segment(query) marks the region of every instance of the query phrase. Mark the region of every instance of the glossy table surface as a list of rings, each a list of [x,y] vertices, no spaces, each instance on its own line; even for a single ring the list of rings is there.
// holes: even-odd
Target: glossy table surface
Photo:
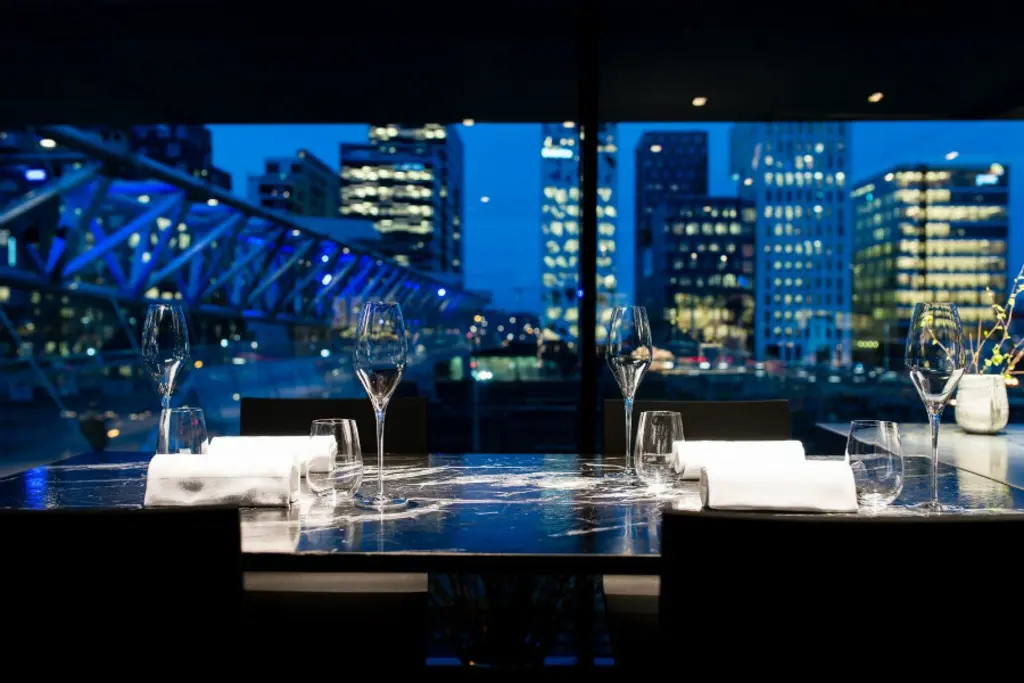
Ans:
[[[487,571],[491,569],[636,574],[657,574],[661,509],[666,505],[695,510],[701,506],[695,482],[684,482],[667,491],[629,485],[616,478],[622,463],[572,455],[475,454],[389,457],[384,471],[387,489],[412,501],[406,510],[384,514],[358,509],[352,503],[306,493],[289,509],[242,509],[241,514],[246,568],[252,570],[353,571]],[[141,507],[144,496],[149,455],[138,453],[87,454],[0,479],[0,507],[37,509]],[[941,467],[940,500],[974,511],[990,512],[1024,508],[1024,492],[950,466]],[[927,459],[908,457],[904,492],[897,504],[922,501],[928,497]],[[375,485],[376,468],[367,466],[364,487]],[[896,506],[890,509],[890,514],[917,514]]]
[[[939,442],[939,458],[941,462],[1019,489],[1024,489],[1024,425],[1010,425],[995,435],[968,434],[955,424],[943,424],[940,429]],[[900,423],[900,429],[902,449],[905,455],[930,457],[930,430],[928,425],[923,423]],[[845,438],[849,433],[849,423],[822,423],[817,426]]]

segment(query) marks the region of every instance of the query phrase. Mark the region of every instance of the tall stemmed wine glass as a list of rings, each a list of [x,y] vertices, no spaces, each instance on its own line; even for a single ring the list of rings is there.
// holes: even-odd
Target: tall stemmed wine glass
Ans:
[[[965,371],[966,359],[962,327],[957,308],[955,304],[940,304],[920,303],[915,306],[906,343],[905,360],[911,379],[927,410],[931,431],[931,500],[920,507],[933,511],[948,509],[938,503],[938,443],[941,415]]]
[[[377,484],[377,495],[371,498],[361,498],[356,502],[360,507],[382,511],[404,508],[408,500],[386,496],[384,491],[383,478],[384,430],[386,410],[391,397],[399,383],[407,363],[407,348],[406,331],[400,304],[392,302],[367,302],[362,308],[357,325],[354,358],[354,368],[357,376],[370,398],[376,417],[378,479]]]
[[[172,303],[158,303],[149,305],[143,328],[141,350],[143,365],[156,382],[161,398],[161,414],[158,432],[156,453],[168,453],[170,422],[170,403],[177,379],[181,371],[190,358],[189,337],[186,319],[180,305]]]
[[[619,386],[624,398],[625,426],[625,475],[632,479],[638,479],[631,442],[633,402],[637,390],[652,361],[653,349],[649,324],[645,308],[637,306],[621,306],[614,309],[609,325],[606,352],[606,361]]]

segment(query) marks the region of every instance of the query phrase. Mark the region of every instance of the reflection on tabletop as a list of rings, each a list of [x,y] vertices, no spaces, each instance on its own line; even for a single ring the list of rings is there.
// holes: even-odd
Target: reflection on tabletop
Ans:
[[[478,454],[470,455],[390,456],[384,479],[393,492],[411,500],[408,509],[384,513],[360,509],[345,499],[336,503],[305,490],[289,510],[243,510],[243,549],[248,553],[341,552],[464,552],[468,553],[653,555],[660,551],[658,530],[662,505],[697,510],[701,504],[696,482],[683,482],[674,487],[637,487],[604,475],[621,470],[622,459],[601,460],[568,455]],[[76,458],[0,479],[0,507],[40,508],[65,507],[140,507],[145,492],[146,458],[140,453],[107,453]],[[940,473],[940,500],[974,510],[1024,509],[1024,492],[943,464]],[[904,490],[894,506],[881,514],[907,514],[899,506],[928,499],[928,462],[920,457],[907,459]],[[368,468],[367,481],[375,482],[376,469]]]

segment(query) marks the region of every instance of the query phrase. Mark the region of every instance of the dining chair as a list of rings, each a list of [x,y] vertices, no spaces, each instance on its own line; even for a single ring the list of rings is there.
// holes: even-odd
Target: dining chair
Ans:
[[[899,516],[828,515],[665,510],[662,523],[659,616],[660,650],[671,658],[721,649],[724,642],[737,657],[729,661],[697,656],[694,660],[723,675],[738,667],[750,667],[765,676],[774,669],[792,673],[795,668],[845,663],[863,671],[902,662],[914,671],[942,662],[945,642],[960,652],[1008,652],[1015,631],[999,627],[1013,608],[1012,564],[999,561],[1000,555],[1024,537],[1024,514]],[[833,678],[817,668],[819,679]]]
[[[257,436],[280,435],[309,435],[312,420],[326,418],[349,418],[355,420],[359,430],[360,444],[364,453],[375,453],[376,435],[375,417],[369,399],[311,398],[262,398],[242,397],[240,412],[240,434]],[[385,425],[385,449],[387,453],[421,455],[429,452],[427,402],[423,397],[395,397],[389,403]]]
[[[6,648],[12,653],[44,644],[51,654],[59,651],[62,657],[79,647],[88,653],[87,643],[101,639],[108,653],[142,647],[181,646],[190,656],[208,647],[222,657],[228,650],[212,646],[240,627],[243,584],[239,509],[219,506],[157,509],[104,509],[0,510],[0,534],[6,551],[0,564],[0,581],[5,593]]]
[[[690,440],[785,440],[791,438],[789,402],[782,400],[727,401],[672,401],[640,400],[634,401],[633,422],[633,432],[635,436],[641,413],[647,411],[673,411],[682,414],[684,437]],[[624,404],[621,399],[607,399],[604,403],[603,432],[603,454],[621,454],[625,449]]]

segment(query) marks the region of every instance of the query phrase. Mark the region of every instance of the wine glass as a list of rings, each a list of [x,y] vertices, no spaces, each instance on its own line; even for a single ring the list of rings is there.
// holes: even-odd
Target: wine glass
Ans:
[[[621,306],[614,309],[609,325],[606,350],[606,361],[619,386],[624,398],[625,426],[625,454],[626,464],[625,473],[627,477],[636,478],[636,470],[631,443],[633,400],[639,385],[650,366],[653,355],[653,349],[649,324],[645,308],[637,306]]]
[[[927,410],[931,429],[931,500],[920,507],[932,511],[940,511],[948,509],[938,503],[938,439],[942,412],[965,371],[966,359],[962,327],[956,304],[944,304],[920,303],[915,306],[906,343],[905,361],[912,381]]]
[[[161,415],[158,433],[156,453],[169,453],[170,402],[175,386],[175,382],[190,357],[187,322],[181,307],[173,302],[149,304],[142,333],[141,354],[144,367],[154,379],[161,397]]]
[[[386,496],[384,492],[383,479],[384,430],[386,410],[391,397],[399,383],[407,363],[407,343],[405,326],[400,304],[392,302],[367,302],[361,310],[357,325],[353,365],[357,376],[369,396],[375,412],[376,422],[378,478],[377,495],[372,498],[363,498],[356,503],[361,507],[383,511],[403,508],[409,503],[405,499]]]

